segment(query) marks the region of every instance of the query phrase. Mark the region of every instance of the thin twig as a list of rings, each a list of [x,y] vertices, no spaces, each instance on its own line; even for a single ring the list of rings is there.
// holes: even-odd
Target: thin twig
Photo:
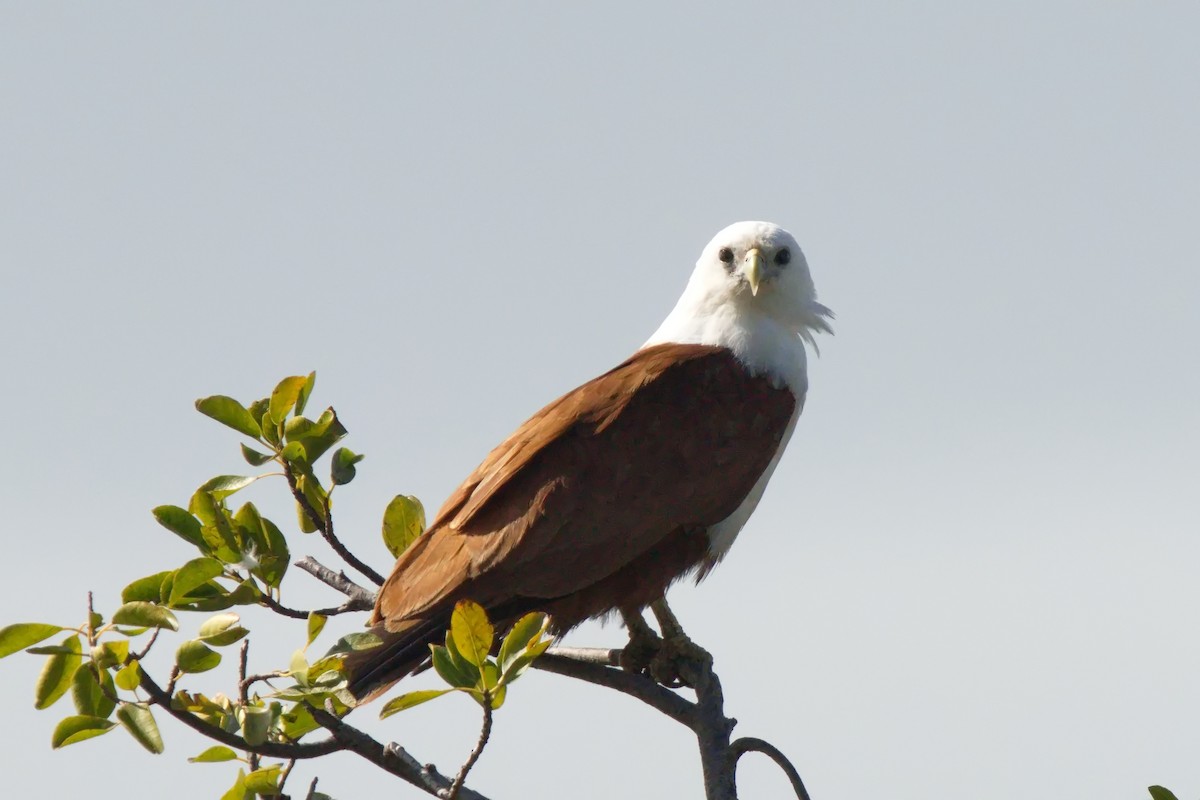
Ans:
[[[266,682],[276,678],[287,677],[292,673],[286,671],[275,671],[267,673],[255,674],[247,676],[240,681],[239,687],[242,692],[246,692],[250,686],[257,682]]]
[[[305,800],[313,800],[316,794],[316,790],[318,782],[318,777],[314,777],[309,787],[308,791],[306,795]]]
[[[277,794],[282,796],[284,786],[296,764],[296,759],[290,759],[282,772],[277,788]]]
[[[299,488],[295,474],[290,464],[285,464],[285,476],[292,493],[298,504],[332,548],[351,566],[377,585],[382,585],[385,579],[378,573],[351,553],[335,535],[330,511],[327,500],[322,513],[318,512]]]
[[[263,593],[258,597],[261,604],[281,615],[296,619],[307,619],[310,614],[319,614],[323,616],[335,616],[340,614],[369,610],[374,606],[361,607],[357,601],[349,600],[340,606],[327,608],[309,610],[297,609],[286,606],[273,598],[269,594]]]
[[[146,645],[141,651],[133,655],[133,659],[140,661],[144,659],[149,652],[151,648],[155,643],[161,630],[160,628],[154,628],[152,632],[151,636]]]
[[[341,571],[335,572],[317,561],[313,556],[309,555],[295,562],[294,566],[308,573],[332,588],[346,595],[350,600],[344,607],[349,606],[348,610],[369,610],[373,609],[376,599],[375,593],[351,580]]]
[[[172,707],[172,697],[150,677],[144,668],[141,672],[140,687],[151,697],[151,702],[187,726],[216,741],[230,747],[276,758],[293,759],[305,759],[321,757],[347,748],[333,737],[321,741],[306,743],[282,743],[267,742],[260,745],[250,745],[240,736],[218,727],[185,710]]]
[[[246,675],[248,660],[249,639],[242,641],[239,654],[238,679],[238,700],[243,708],[249,704],[248,697],[249,682]],[[247,765],[252,772],[258,769],[260,764],[260,758],[257,753],[250,752]]]
[[[798,800],[811,800],[798,771],[790,761],[778,748],[766,741],[755,737],[741,737],[730,744],[730,753],[735,771],[737,763],[741,756],[748,752],[760,752],[772,759],[786,773]]]
[[[344,749],[355,753],[388,772],[435,796],[444,797],[452,782],[449,778],[441,774],[430,764],[423,765],[395,742],[385,745],[362,731],[347,725],[335,714],[310,704],[305,704],[315,721],[328,730]],[[459,793],[459,800],[488,800],[484,796],[464,786]]]
[[[94,647],[96,643],[96,635],[94,626],[92,622],[95,614],[93,603],[93,592],[89,590],[87,593],[87,607],[88,611],[87,630],[87,636],[89,645]]]
[[[478,760],[490,737],[493,720],[492,694],[485,690],[482,704],[483,708],[483,721],[480,735],[476,745],[452,783],[446,796],[446,800],[456,800],[468,774]]]

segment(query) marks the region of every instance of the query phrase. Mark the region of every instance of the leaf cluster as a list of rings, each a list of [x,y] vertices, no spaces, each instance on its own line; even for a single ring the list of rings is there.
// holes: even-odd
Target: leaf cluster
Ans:
[[[517,620],[504,637],[495,658],[491,656],[495,640],[495,630],[484,609],[472,600],[462,600],[456,604],[444,645],[431,645],[431,663],[438,674],[450,688],[414,691],[393,698],[381,708],[380,717],[384,718],[451,692],[462,692],[494,710],[503,706],[508,689],[553,642],[547,635],[549,620],[544,613],[530,613]]]

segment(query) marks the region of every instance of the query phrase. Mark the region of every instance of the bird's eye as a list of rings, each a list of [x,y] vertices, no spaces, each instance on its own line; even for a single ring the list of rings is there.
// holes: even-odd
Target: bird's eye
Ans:
[[[731,248],[727,247],[720,248],[718,255],[720,261],[726,264],[731,264],[734,259],[734,254]]]
[[[787,265],[791,259],[790,251],[786,248],[782,248],[774,255],[774,263],[781,266]]]

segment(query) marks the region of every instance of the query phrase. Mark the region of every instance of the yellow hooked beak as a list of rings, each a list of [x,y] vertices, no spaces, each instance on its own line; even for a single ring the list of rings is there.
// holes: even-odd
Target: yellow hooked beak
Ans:
[[[757,248],[753,248],[747,251],[743,273],[749,283],[752,295],[757,295],[760,287],[763,267],[761,251]]]

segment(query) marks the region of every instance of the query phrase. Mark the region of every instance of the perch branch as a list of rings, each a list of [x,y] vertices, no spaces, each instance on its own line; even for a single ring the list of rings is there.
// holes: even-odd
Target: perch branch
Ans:
[[[695,705],[648,678],[593,661],[579,660],[562,654],[548,652],[533,662],[532,666],[541,670],[581,680],[622,692],[647,704],[689,728],[693,727]]]

